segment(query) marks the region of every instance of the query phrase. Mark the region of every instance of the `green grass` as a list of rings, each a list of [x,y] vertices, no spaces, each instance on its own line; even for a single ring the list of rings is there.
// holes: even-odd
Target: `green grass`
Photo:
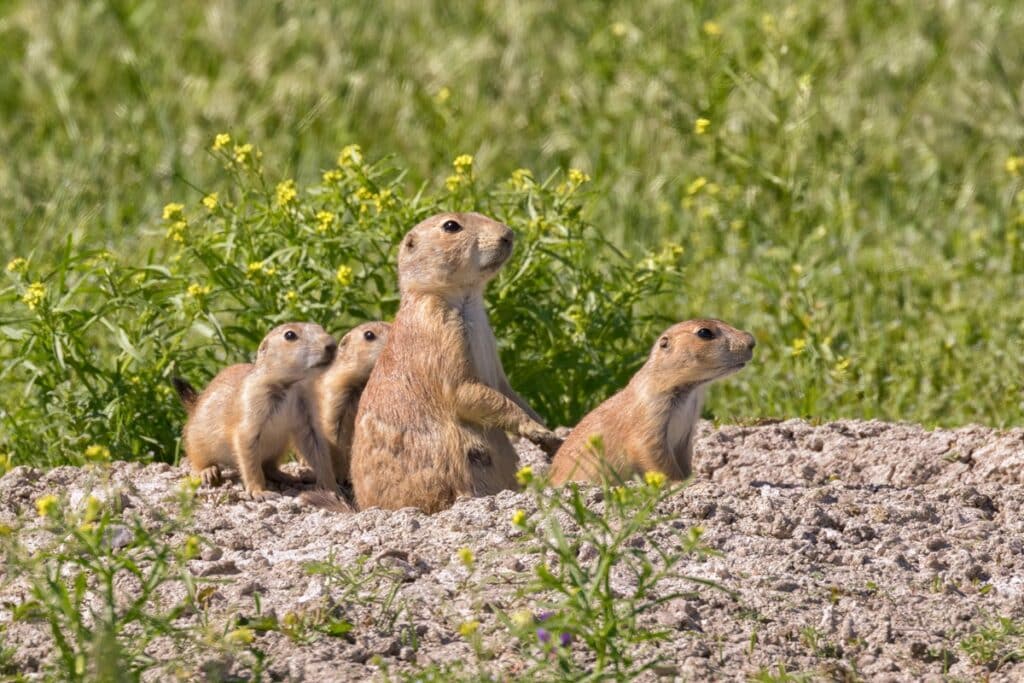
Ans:
[[[481,187],[495,187],[520,166],[541,178],[575,166],[593,177],[583,215],[592,228],[626,249],[679,244],[683,279],[676,296],[656,302],[667,319],[714,315],[754,332],[760,341],[754,365],[711,392],[707,413],[725,420],[746,416],[878,417],[947,425],[979,422],[1005,427],[1024,421],[1024,161],[1024,109],[1022,104],[1024,7],[1012,1],[927,6],[917,2],[615,2],[598,4],[357,2],[330,8],[266,2],[12,2],[0,6],[0,248],[57,278],[81,250],[111,248],[127,263],[165,267],[174,253],[163,240],[162,207],[173,200],[193,207],[209,191],[232,191],[208,145],[221,130],[261,145],[271,181],[293,176],[304,189],[332,164],[343,144],[360,143],[371,160],[393,155],[407,197],[422,187],[440,197],[455,155],[469,153]],[[551,415],[570,422],[607,393],[651,341],[641,327],[603,388],[567,386],[573,398]],[[0,371],[8,412],[33,392],[20,369]],[[10,298],[1,310],[5,356],[18,352],[10,323],[25,312]],[[555,319],[560,299],[545,297],[530,304]],[[0,451],[12,451],[9,420],[4,420]],[[498,331],[506,338],[523,332],[511,319]],[[154,457],[167,450],[166,436],[143,435],[157,441]],[[118,352],[111,343],[96,352],[111,363]],[[17,461],[43,461],[35,454],[19,454]],[[526,207],[508,220],[527,221]]]

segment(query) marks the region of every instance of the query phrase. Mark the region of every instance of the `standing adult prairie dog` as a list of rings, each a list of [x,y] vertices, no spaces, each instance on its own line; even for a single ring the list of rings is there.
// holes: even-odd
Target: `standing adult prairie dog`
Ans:
[[[352,453],[352,479],[358,507],[377,506],[394,509],[411,506],[431,513],[448,507],[461,495],[487,495],[516,486],[517,456],[504,432],[526,436],[551,454],[560,440],[543,425],[538,415],[512,390],[503,370],[483,302],[484,285],[494,277],[512,253],[514,233],[503,224],[476,213],[443,213],[420,222],[402,240],[398,260],[401,303],[386,343],[360,401]]]
[[[315,429],[302,428],[310,423],[309,413],[293,386],[317,368],[326,367],[333,360],[337,347],[335,340],[319,325],[311,323],[288,323],[274,328],[261,342],[254,364],[237,364],[222,370],[199,396],[185,379],[176,378],[173,383],[189,415],[184,428],[184,448],[192,468],[207,486],[219,483],[221,466],[234,466],[239,470],[245,490],[257,501],[279,495],[266,489],[267,480],[291,484],[297,481],[278,468],[291,442],[317,475],[317,487],[335,490],[326,443]]]
[[[334,361],[320,373],[304,380],[302,389],[315,416],[315,423],[322,433],[329,450],[333,476],[339,485],[350,480],[350,457],[357,410],[362,393],[388,336],[390,325],[385,322],[376,321],[358,325],[342,337]]]
[[[648,359],[623,390],[608,399],[583,418],[556,454],[550,472],[551,483],[558,484],[571,480],[599,482],[604,477],[627,479],[636,473],[659,472],[674,480],[683,480],[691,475],[694,433],[701,409],[707,384],[741,370],[751,359],[755,342],[753,335],[713,319],[698,319],[677,323],[664,332],[652,348]],[[603,444],[603,453],[595,452],[592,441],[597,436]]]

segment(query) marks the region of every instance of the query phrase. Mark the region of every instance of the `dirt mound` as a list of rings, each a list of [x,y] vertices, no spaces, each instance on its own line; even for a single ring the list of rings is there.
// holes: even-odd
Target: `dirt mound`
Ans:
[[[689,526],[700,525],[719,556],[683,561],[682,573],[714,580],[736,594],[706,589],[664,604],[650,619],[674,634],[660,649],[673,663],[660,673],[685,679],[744,679],[765,671],[809,672],[813,677],[885,680],[959,679],[1024,680],[1024,638],[1010,633],[989,643],[995,653],[987,658],[973,643],[1002,616],[1024,626],[1024,429],[999,432],[979,427],[930,431],[911,425],[845,421],[816,426],[800,420],[773,424],[716,428],[704,423],[696,450],[697,481],[667,502],[678,518],[640,541],[648,547],[669,547]],[[494,613],[521,607],[515,592],[532,570],[509,520],[515,510],[534,507],[530,494],[506,492],[494,497],[459,501],[452,509],[430,517],[413,510],[337,514],[302,506],[292,494],[266,503],[249,502],[236,482],[201,493],[195,528],[209,543],[188,566],[196,576],[218,578],[207,598],[207,612],[227,620],[255,616],[255,594],[262,614],[280,618],[305,608],[342,608],[354,628],[342,637],[291,638],[279,629],[258,636],[271,677],[295,680],[360,680],[415,667],[476,661],[473,649],[459,633],[459,625],[474,620],[492,658],[487,670],[511,676],[522,669],[519,652]],[[79,500],[98,475],[94,471],[65,467],[44,472],[19,467],[0,479],[0,524],[35,512],[35,500],[54,491]],[[161,465],[115,463],[108,473],[124,504],[145,520],[169,509],[183,470]],[[23,621],[8,624],[5,638],[19,670],[33,673],[50,652],[45,624]],[[25,595],[15,576],[0,591],[0,625],[10,621],[10,607]],[[519,446],[524,461],[542,470],[544,457],[528,443]],[[341,570],[311,573],[308,564],[327,560]],[[473,572],[460,559],[459,550],[467,546],[476,557]],[[167,658],[171,644],[153,653]]]

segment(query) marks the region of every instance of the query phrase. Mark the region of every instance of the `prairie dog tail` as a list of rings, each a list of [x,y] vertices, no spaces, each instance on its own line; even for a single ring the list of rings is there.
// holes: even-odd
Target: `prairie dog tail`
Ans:
[[[192,385],[186,379],[179,377],[174,377],[172,380],[173,385],[184,407],[190,415],[193,411],[198,398],[198,394]]]
[[[332,512],[351,513],[355,512],[354,508],[343,499],[333,493],[320,489],[316,489],[302,492],[299,496],[299,501],[304,504],[313,506],[332,511]]]

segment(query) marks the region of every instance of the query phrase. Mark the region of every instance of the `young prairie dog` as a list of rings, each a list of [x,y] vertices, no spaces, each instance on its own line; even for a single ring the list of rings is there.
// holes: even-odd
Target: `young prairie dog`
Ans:
[[[560,442],[541,422],[540,418],[510,386],[501,364],[483,301],[483,290],[512,254],[514,234],[507,226],[477,213],[443,213],[420,222],[402,240],[398,261],[401,304],[386,343],[361,399],[357,415],[351,469],[356,501],[360,508],[375,506],[394,509],[411,506],[431,513],[448,507],[461,495],[487,495],[516,486],[518,458],[507,437],[506,430],[536,442],[551,454]]]
[[[604,476],[627,479],[636,473],[659,472],[674,480],[683,480],[691,475],[694,434],[708,383],[740,371],[751,359],[755,341],[752,335],[715,319],[698,319],[679,323],[666,330],[655,344],[647,361],[623,390],[608,399],[583,418],[556,454],[550,472],[551,483],[558,484],[571,480],[599,482]],[[594,452],[590,440],[599,436],[603,443],[603,456]]]
[[[315,416],[314,422],[321,432],[329,450],[333,476],[338,484],[350,481],[350,457],[356,414],[362,393],[388,336],[390,324],[378,321],[362,324],[352,329],[342,337],[334,361],[320,373],[304,380],[302,389]]]
[[[221,371],[199,396],[186,380],[175,378],[174,385],[189,415],[183,433],[184,448],[192,469],[207,486],[219,483],[221,466],[234,466],[239,470],[245,490],[257,501],[279,495],[266,489],[267,480],[290,484],[298,481],[278,468],[291,443],[317,474],[317,487],[333,490],[335,486],[326,445],[317,430],[309,428],[310,416],[293,386],[318,368],[325,367],[333,360],[337,347],[335,340],[319,325],[311,323],[288,323],[274,328],[260,343],[255,363],[233,365]]]

